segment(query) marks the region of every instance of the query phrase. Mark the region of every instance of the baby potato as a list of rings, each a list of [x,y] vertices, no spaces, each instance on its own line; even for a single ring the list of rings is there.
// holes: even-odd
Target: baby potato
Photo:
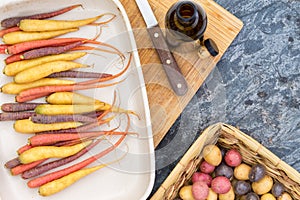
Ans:
[[[262,179],[256,182],[253,182],[252,184],[252,188],[255,193],[259,195],[262,195],[267,193],[271,190],[273,185],[273,181],[272,177],[268,176],[270,175],[265,175]]]
[[[184,186],[180,189],[179,194],[180,198],[184,200],[194,200],[194,198],[192,192],[192,185],[187,185],[189,186]]]
[[[277,200],[293,200],[291,196],[286,192],[285,191],[282,195],[277,198]]]
[[[249,175],[251,170],[251,166],[248,165],[244,163],[241,163],[241,164],[234,168],[234,177],[239,180],[249,180]]]
[[[218,200],[218,194],[214,192],[211,188],[209,188],[209,192],[207,197],[206,200]]]
[[[235,198],[235,194],[232,186],[229,191],[230,192],[228,192],[224,194],[219,194],[219,200],[234,200]]]
[[[221,162],[222,160],[222,156],[221,151],[218,146],[214,145],[206,145],[203,150],[203,157],[205,161],[214,166],[218,166]]]
[[[271,193],[267,193],[261,196],[261,200],[276,200],[276,199]]]

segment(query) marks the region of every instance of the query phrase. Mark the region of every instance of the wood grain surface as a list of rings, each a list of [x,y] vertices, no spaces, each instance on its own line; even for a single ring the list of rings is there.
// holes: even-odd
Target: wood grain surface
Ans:
[[[212,0],[195,0],[203,6],[207,14],[208,20],[208,25],[204,37],[213,39],[217,44],[220,51],[219,55],[215,57],[208,57],[204,59],[200,58],[195,50],[188,45],[173,50],[174,56],[188,84],[188,92],[183,96],[177,96],[172,90],[165,74],[158,56],[153,46],[146,30],[146,25],[142,17],[134,0],[120,0],[124,7],[130,20],[135,37],[141,62],[143,72],[145,80],[150,109],[154,144],[156,148],[170,128],[213,69],[231,43],[243,27],[243,23],[237,18]],[[175,0],[149,0],[150,5],[158,21],[161,28],[165,29],[164,21],[165,15],[170,6],[176,2]]]

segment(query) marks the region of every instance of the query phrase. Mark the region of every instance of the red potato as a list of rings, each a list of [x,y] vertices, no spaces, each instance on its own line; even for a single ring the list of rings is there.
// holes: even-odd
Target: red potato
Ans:
[[[235,167],[241,164],[242,162],[242,157],[238,150],[234,149],[230,149],[226,154],[224,158],[225,161],[228,166]]]
[[[208,173],[207,174],[211,173],[215,170],[215,166],[214,166],[210,164],[204,160],[200,165],[200,171],[204,173]]]
[[[208,174],[207,174],[200,172],[195,172],[192,177],[192,182],[194,183],[199,181],[204,182],[210,187],[211,185],[212,177]]]
[[[193,182],[192,189],[192,193],[195,200],[205,200],[208,196],[209,192],[209,188],[205,182],[199,181],[194,183]]]
[[[218,176],[213,179],[211,183],[211,187],[213,191],[219,194],[224,194],[228,192],[231,188],[231,183],[229,179],[227,177],[223,176]]]

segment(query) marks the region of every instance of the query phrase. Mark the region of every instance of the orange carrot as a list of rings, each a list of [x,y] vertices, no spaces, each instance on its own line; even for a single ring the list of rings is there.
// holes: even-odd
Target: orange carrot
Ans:
[[[99,136],[108,135],[118,135],[129,134],[124,132],[108,131],[93,131],[91,132],[84,132],[69,134],[71,133],[51,134],[40,134],[33,136],[30,138],[28,140],[32,147],[33,146],[41,146],[50,145],[54,144],[58,142],[72,140],[88,138]]]
[[[54,46],[65,45],[74,42],[82,41],[86,39],[80,38],[54,38],[56,39],[38,40],[25,42],[9,46],[7,49],[6,53],[9,54],[15,54],[32,49],[49,46]]]
[[[1,37],[6,34],[9,33],[17,31],[20,31],[20,28],[16,26],[14,27],[13,27],[5,29],[0,30],[0,37]]]
[[[29,144],[27,144],[21,147],[17,150],[17,153],[20,154],[33,147]]]
[[[31,163],[26,164],[22,164],[15,167],[11,169],[10,170],[12,175],[17,175],[21,174],[26,171],[35,167],[46,161],[48,159],[43,159],[41,160],[35,161]]]
[[[6,49],[10,46],[9,45],[5,44],[0,44],[0,54],[5,54],[6,53]]]
[[[21,20],[26,19],[44,19],[49,18],[60,15],[76,8],[83,5],[79,4],[76,4],[78,5],[74,5],[70,6],[54,11],[46,13],[41,13],[28,16],[24,16],[14,17],[8,18],[1,21],[1,26],[7,28],[17,26]]]
[[[8,57],[4,60],[5,64],[9,64],[17,61],[21,61],[22,60],[21,57],[22,53],[17,53],[19,54],[15,54]]]

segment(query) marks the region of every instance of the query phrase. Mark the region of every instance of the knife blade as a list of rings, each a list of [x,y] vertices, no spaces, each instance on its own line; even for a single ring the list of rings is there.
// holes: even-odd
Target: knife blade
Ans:
[[[147,31],[156,50],[160,59],[169,82],[174,92],[179,96],[183,96],[187,92],[188,88],[187,83],[172,53],[169,49],[164,37],[163,33],[150,6],[149,2],[146,0],[135,0],[136,3],[142,15],[147,26]]]

